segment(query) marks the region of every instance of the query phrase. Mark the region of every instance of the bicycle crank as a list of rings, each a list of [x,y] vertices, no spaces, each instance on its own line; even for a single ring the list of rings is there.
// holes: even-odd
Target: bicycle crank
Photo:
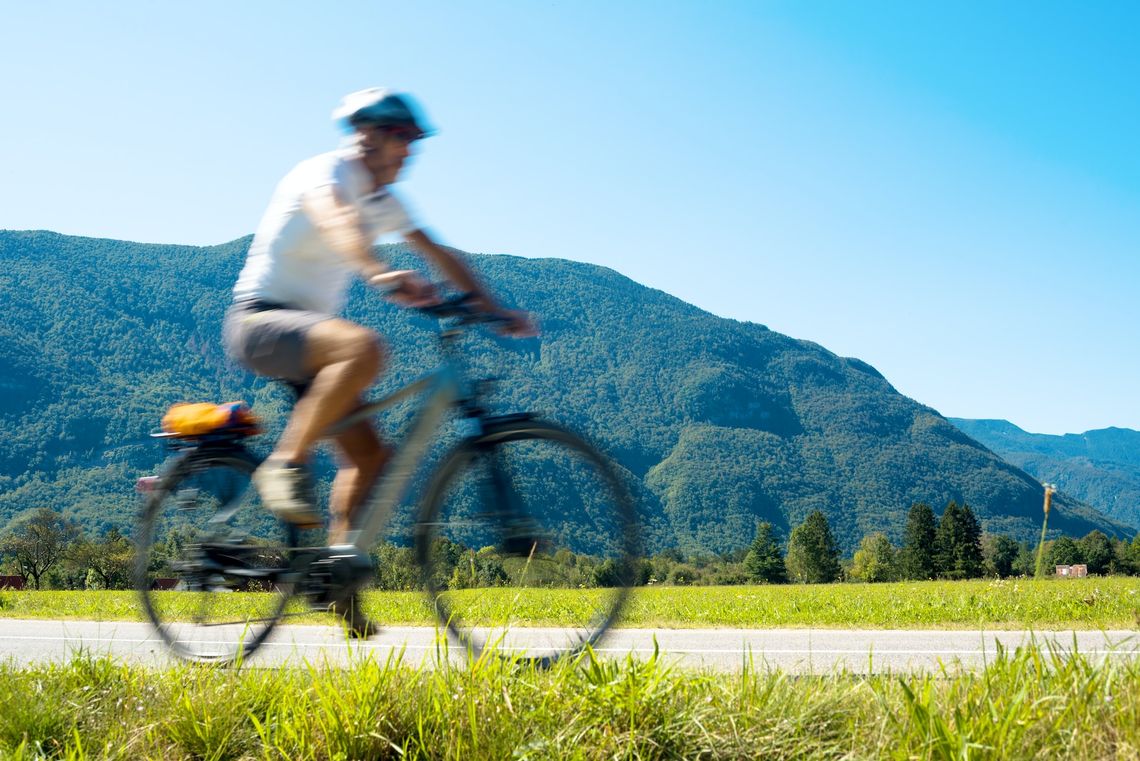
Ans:
[[[305,584],[305,595],[313,607],[323,608],[336,601],[355,593],[365,586],[374,577],[374,569],[370,555],[361,551],[353,545],[336,545],[321,549],[319,556],[308,566]]]

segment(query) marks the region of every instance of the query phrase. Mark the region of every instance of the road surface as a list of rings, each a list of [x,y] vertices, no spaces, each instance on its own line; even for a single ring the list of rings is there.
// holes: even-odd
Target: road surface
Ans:
[[[777,668],[796,673],[829,673],[839,670],[860,673],[934,670],[943,664],[952,668],[977,668],[994,659],[1001,648],[1009,650],[1028,644],[1079,652],[1091,658],[1140,658],[1140,633],[1129,631],[1072,631],[1048,632],[953,630],[731,629],[614,629],[597,650],[607,658],[649,658],[657,647],[665,661],[680,667],[733,671],[750,664],[760,669]],[[109,656],[126,663],[169,665],[175,662],[148,623],[0,619],[0,657],[19,664],[67,660],[79,652]],[[384,661],[395,655],[413,666],[438,664],[443,657],[460,663],[463,653],[443,645],[435,628],[390,627],[368,642],[347,641],[338,626],[290,625],[280,627],[248,664],[269,667],[310,663],[349,664],[364,657]],[[544,630],[517,630],[542,638]]]

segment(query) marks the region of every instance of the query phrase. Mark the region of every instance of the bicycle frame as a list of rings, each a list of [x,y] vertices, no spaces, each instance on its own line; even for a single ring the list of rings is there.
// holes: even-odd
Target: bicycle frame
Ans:
[[[164,474],[156,497],[148,502],[136,577],[147,614],[167,644],[185,658],[211,662],[230,662],[258,648],[283,616],[290,595],[303,597],[311,609],[321,610],[349,599],[367,584],[374,571],[369,555],[436,444],[452,410],[467,430],[455,449],[445,455],[428,482],[414,529],[415,557],[441,623],[476,656],[501,641],[497,630],[490,639],[478,631],[479,616],[447,596],[432,574],[435,542],[456,526],[462,532],[470,523],[462,498],[455,513],[447,502],[460,478],[472,465],[483,509],[475,516],[476,532],[496,531],[495,547],[505,556],[523,561],[512,584],[521,587],[572,579],[559,571],[556,543],[564,532],[558,515],[548,515],[539,504],[529,512],[513,479],[514,456],[498,447],[521,441],[545,446],[536,463],[568,461],[565,480],[584,469],[584,486],[571,494],[564,506],[590,505],[589,537],[611,533],[616,542],[593,539],[604,559],[598,559],[614,589],[591,594],[580,621],[568,629],[564,643],[548,642],[532,661],[546,665],[597,640],[614,621],[628,592],[637,539],[632,501],[608,462],[586,441],[559,426],[536,420],[531,413],[490,414],[481,403],[491,379],[472,379],[456,341],[468,326],[493,321],[466,311],[460,302],[437,309],[432,316],[459,319],[457,326],[440,326],[441,363],[432,371],[380,398],[367,401],[324,431],[324,437],[336,437],[402,402],[415,400],[411,420],[365,502],[359,507],[344,541],[332,546],[298,547],[298,529],[284,523],[287,534],[264,552],[242,527],[246,514],[229,525],[243,504],[258,512],[259,503],[218,495],[225,508],[197,514],[208,524],[169,564],[192,591],[205,593],[202,612],[183,630],[152,602],[147,561],[157,545],[156,532],[180,506],[178,489],[195,470],[235,477],[245,487],[261,461],[245,447],[246,432],[224,431],[191,440],[172,437],[171,446],[187,449]],[[256,581],[277,593],[273,607],[254,606],[245,614],[213,616],[211,593],[241,590]],[[232,637],[224,632],[227,625],[238,632]],[[214,521],[228,531],[212,531]],[[525,453],[528,443],[510,451]]]
[[[409,431],[396,449],[376,484],[374,492],[356,518],[356,527],[349,532],[346,543],[362,553],[367,553],[383,531],[394,509],[405,495],[409,484],[449,409],[459,401],[463,391],[459,374],[449,361],[445,361],[439,369],[422,377],[387,396],[367,403],[332,426],[327,435],[335,435],[413,395],[426,393],[426,398],[416,413]]]

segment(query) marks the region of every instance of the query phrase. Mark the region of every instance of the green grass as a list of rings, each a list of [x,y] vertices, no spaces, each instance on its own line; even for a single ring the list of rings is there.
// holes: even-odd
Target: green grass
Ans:
[[[731,626],[873,628],[969,628],[979,626],[998,628],[1140,628],[1140,577],[1107,577],[1078,579],[944,581],[879,584],[851,584],[696,588],[684,589],[660,587],[637,591],[627,617],[631,625],[700,627]]]
[[[1140,577],[1109,577],[1105,578],[864,584],[708,587],[652,587],[635,589],[622,625],[634,627],[690,628],[695,627],[789,627],[918,628],[1140,628]],[[142,613],[134,592],[104,592],[0,591],[0,617],[141,621]],[[587,590],[529,590],[515,606],[516,591],[492,589],[459,593],[471,596],[485,620],[503,620],[509,612],[516,623],[551,626],[581,620],[579,609],[592,593]],[[364,610],[387,625],[432,625],[431,609],[419,593],[371,591],[365,594]],[[176,606],[183,593],[163,593],[163,605]],[[328,615],[315,614],[293,620],[299,622],[327,622]],[[234,594],[236,605],[243,595]]]
[[[1140,660],[1096,660],[1055,650],[1027,649],[1001,654],[982,671],[863,677],[842,672],[798,677],[749,667],[734,675],[679,671],[656,659],[597,663],[588,657],[544,672],[491,658],[461,668],[438,664],[412,668],[397,661],[363,660],[348,668],[222,670],[190,667],[156,670],[81,655],[64,664],[0,668],[0,754],[3,758],[128,759],[609,759],[614,758],[675,759],[765,758],[778,759],[1000,759],[1023,758],[1140,759]]]

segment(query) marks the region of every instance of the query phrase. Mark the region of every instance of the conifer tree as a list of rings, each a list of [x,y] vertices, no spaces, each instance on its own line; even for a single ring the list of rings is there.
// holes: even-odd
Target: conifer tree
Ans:
[[[935,571],[941,578],[956,579],[976,578],[982,575],[983,563],[980,526],[971,509],[966,505],[959,506],[953,499],[948,505],[942,516],[935,536]]]
[[[914,503],[909,510],[904,535],[903,545],[898,558],[900,576],[905,579],[918,580],[932,579],[935,575],[934,560],[935,549],[936,521],[932,508],[924,503]]]
[[[759,521],[755,537],[744,559],[744,566],[750,580],[769,583],[783,583],[787,581],[785,562],[782,546],[770,523]]]
[[[789,539],[786,565],[790,578],[802,583],[830,583],[838,580],[840,576],[839,555],[836,544],[825,515],[821,511],[817,510],[809,514],[803,523],[794,528]]]
[[[961,508],[965,530],[965,540],[959,551],[958,563],[966,578],[978,578],[982,576],[984,571],[984,555],[982,545],[982,531],[980,523],[975,514],[968,504],[963,504]]]

